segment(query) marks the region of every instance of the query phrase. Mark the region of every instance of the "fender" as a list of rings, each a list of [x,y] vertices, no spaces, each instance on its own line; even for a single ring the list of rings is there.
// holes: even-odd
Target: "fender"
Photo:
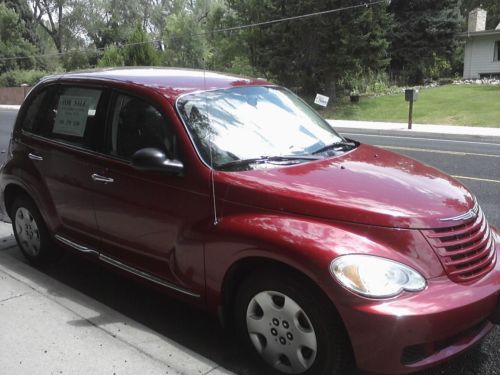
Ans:
[[[283,213],[259,213],[253,212],[225,215],[206,244],[206,276],[207,302],[209,310],[215,310],[221,305],[224,283],[229,270],[236,264],[247,259],[261,258],[281,263],[302,273],[316,283],[333,301],[337,300],[337,293],[350,293],[341,288],[334,288],[335,282],[329,271],[329,266],[332,260],[339,256],[352,253],[376,255],[404,263],[414,268],[428,278],[442,276],[444,271],[433,251],[419,232],[414,230],[400,230],[320,220],[315,218],[290,215]],[[419,251],[417,255],[416,246]]]
[[[0,185],[2,196],[1,202],[3,212],[8,216],[5,199],[5,191],[10,187],[14,186],[26,192],[27,195],[34,201],[40,212],[49,230],[49,232],[54,233],[60,222],[57,212],[53,203],[52,199],[43,199],[42,196],[51,197],[50,193],[39,173],[33,165],[27,166],[23,166],[22,170],[30,172],[24,173],[21,179],[11,172],[18,167],[14,164],[12,159],[5,164],[3,176]]]

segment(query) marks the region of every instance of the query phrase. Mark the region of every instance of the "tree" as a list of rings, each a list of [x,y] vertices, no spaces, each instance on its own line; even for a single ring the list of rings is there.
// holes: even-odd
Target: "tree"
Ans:
[[[405,83],[421,83],[429,74],[429,69],[444,60],[450,62],[458,45],[458,35],[461,30],[462,18],[457,0],[393,0],[389,9],[394,13],[395,25],[392,35],[391,62],[391,69],[398,79]]]
[[[115,46],[107,47],[104,52],[97,65],[100,67],[115,67],[124,66],[125,62],[123,54],[121,51],[121,49]]]
[[[37,30],[37,24],[34,19],[33,15],[28,4],[26,0],[5,0],[4,3],[6,7],[15,11],[23,23],[22,32],[23,37],[33,45],[37,45],[40,39]]]
[[[383,5],[375,5],[342,12],[276,24],[272,26],[256,28],[241,32],[251,64],[269,77],[275,78],[284,85],[295,88],[305,94],[312,94],[323,91],[335,97],[337,84],[346,84],[346,77],[356,77],[384,70],[388,63],[388,46],[387,33],[392,21]],[[283,18],[340,8],[349,4],[359,4],[359,2],[336,0],[306,0],[298,2],[288,2],[281,0],[229,0],[228,5],[242,24],[266,21],[272,19]]]
[[[129,45],[125,47],[123,52],[124,56],[125,65],[130,66],[150,66],[159,64],[159,57],[156,49],[154,48],[153,43],[149,36],[143,29],[141,25],[137,24],[136,28],[129,38],[127,42]]]
[[[203,1],[178,1],[175,8],[171,9],[172,14],[165,17],[165,27],[163,32],[164,60],[165,65],[174,66],[196,68],[201,68],[206,67],[210,54],[205,33],[207,29],[206,22],[208,15],[208,4]]]
[[[149,36],[142,28],[141,24],[138,23],[133,32],[127,40],[124,47],[115,46],[111,46],[107,48],[98,63],[99,66],[150,66],[159,64],[159,55],[153,45],[153,41],[149,37]]]
[[[16,69],[32,69],[36,63],[35,59],[32,57],[37,51],[36,47],[26,40],[23,36],[25,29],[23,21],[19,19],[18,15],[14,10],[10,9],[4,4],[0,3],[0,73]]]
[[[55,46],[60,54],[63,50],[63,41],[65,33],[70,33],[65,23],[67,14],[72,10],[69,4],[69,0],[27,0],[27,1],[31,8],[33,17],[36,23],[46,31],[53,41]]]
[[[143,2],[150,3],[150,1],[140,1],[98,0],[73,0],[72,5],[72,12],[68,16],[68,22],[72,24],[73,29],[78,30],[78,33],[84,35],[98,48],[103,48],[109,45],[123,44],[134,31],[135,27],[138,23],[143,25],[145,21],[141,15],[141,6]],[[144,9],[149,8],[145,4]]]

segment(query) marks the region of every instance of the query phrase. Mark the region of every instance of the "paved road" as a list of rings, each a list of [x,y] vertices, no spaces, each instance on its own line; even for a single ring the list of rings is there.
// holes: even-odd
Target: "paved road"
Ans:
[[[43,272],[46,276],[65,285],[92,300],[109,308],[165,337],[237,374],[250,375],[260,375],[264,373],[219,325],[214,318],[168,298],[156,291],[126,279],[118,274],[107,272],[99,265],[69,255]],[[398,152],[406,154],[460,178],[477,196],[490,221],[495,225],[500,226],[500,217],[498,204],[500,193],[500,157],[500,144],[469,142],[452,142],[440,139],[424,139],[384,137],[358,133],[346,135],[364,142],[386,147]],[[424,374],[429,375],[500,375],[500,329],[498,328],[479,347],[463,356]],[[15,112],[9,111],[0,111],[0,149],[6,147]],[[9,264],[25,264],[24,260],[17,249],[13,247],[1,251],[0,256],[9,258]],[[106,320],[95,323],[99,325],[110,324]],[[94,359],[88,358],[89,363]]]

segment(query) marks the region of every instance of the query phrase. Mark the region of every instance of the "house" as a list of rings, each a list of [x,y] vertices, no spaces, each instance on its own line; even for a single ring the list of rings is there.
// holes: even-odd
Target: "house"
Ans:
[[[464,79],[500,78],[500,23],[495,30],[486,30],[486,23],[487,13],[484,9],[476,8],[469,15],[468,33],[461,34],[466,38],[466,42],[464,56]]]

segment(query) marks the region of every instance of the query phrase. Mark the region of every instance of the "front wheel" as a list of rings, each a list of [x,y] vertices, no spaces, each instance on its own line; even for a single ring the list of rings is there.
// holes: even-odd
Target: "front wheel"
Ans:
[[[16,240],[21,251],[30,263],[38,266],[46,264],[56,253],[47,230],[44,222],[37,208],[31,199],[23,195],[16,198],[11,207],[11,215],[13,230]]]
[[[345,373],[350,355],[348,340],[340,319],[324,296],[302,279],[282,272],[255,274],[243,283],[236,298],[235,315],[235,323],[238,333],[255,354],[266,363],[270,371],[279,374],[311,374],[315,375]]]

